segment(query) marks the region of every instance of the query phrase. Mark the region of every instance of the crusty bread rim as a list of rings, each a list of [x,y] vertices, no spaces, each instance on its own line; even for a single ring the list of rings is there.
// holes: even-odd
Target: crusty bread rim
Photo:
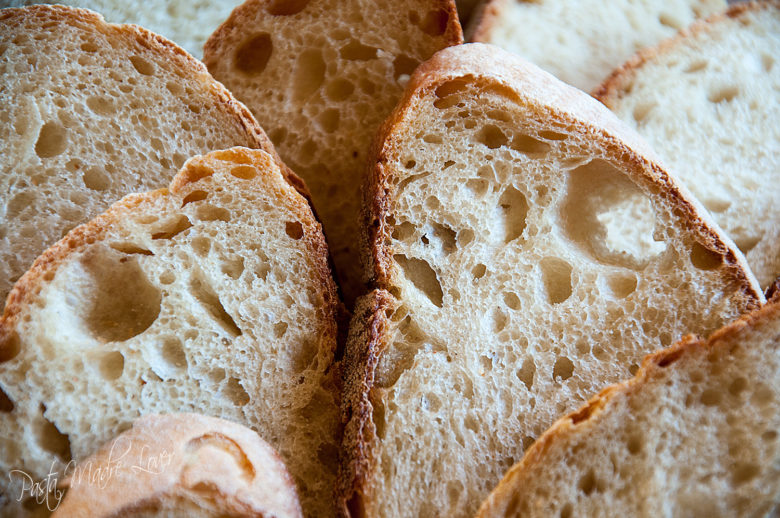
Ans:
[[[335,322],[340,306],[335,284],[331,276],[328,249],[320,224],[314,217],[308,202],[292,185],[287,182],[274,157],[264,150],[235,147],[190,158],[173,179],[169,187],[145,193],[131,194],[114,203],[106,212],[75,228],[36,259],[32,266],[17,282],[9,293],[3,315],[0,319],[0,362],[9,360],[17,354],[19,345],[15,330],[17,320],[23,308],[40,292],[44,285],[54,277],[59,266],[72,254],[78,253],[104,236],[109,227],[119,222],[122,211],[135,209],[145,203],[180,192],[215,172],[209,169],[190,167],[211,158],[228,160],[235,158],[258,166],[258,176],[251,180],[255,182],[264,177],[269,189],[282,190],[291,208],[305,229],[301,240],[308,249],[320,283],[324,288],[324,311],[328,326],[323,332],[332,338],[321,343],[335,343],[337,332]]]
[[[512,487],[517,486],[517,478],[522,479],[526,470],[544,462],[546,453],[552,445],[565,438],[576,435],[578,426],[600,415],[612,400],[622,395],[627,397],[631,394],[641,391],[652,374],[671,365],[682,357],[694,353],[697,349],[713,350],[719,347],[722,343],[738,336],[746,329],[755,326],[765,320],[780,318],[780,301],[768,305],[746,315],[716,331],[707,340],[688,334],[675,344],[667,348],[647,355],[633,378],[604,388],[579,409],[559,419],[532,444],[521,460],[506,473],[502,480],[481,506],[477,516],[481,516],[489,510],[494,500],[505,501],[512,492]]]
[[[671,52],[691,39],[712,30],[714,25],[730,19],[736,19],[746,13],[755,12],[771,8],[780,9],[780,0],[754,0],[747,2],[739,2],[732,4],[724,11],[696,21],[687,28],[680,30],[676,35],[662,41],[658,45],[641,49],[622,65],[617,68],[598,86],[593,90],[592,95],[608,107],[613,99],[619,96],[625,88],[634,78],[638,70],[647,63],[663,55]]]
[[[388,164],[397,153],[396,129],[402,126],[407,118],[413,116],[417,105],[443,83],[456,79],[469,78],[513,96],[516,102],[523,105],[542,104],[535,109],[554,119],[562,120],[582,134],[589,134],[604,141],[610,154],[620,155],[639,170],[636,181],[653,188],[674,207],[679,219],[690,224],[689,230],[698,237],[701,245],[722,257],[725,266],[724,273],[740,284],[743,295],[748,299],[764,302],[763,293],[748,267],[744,257],[729,238],[719,229],[710,215],[693,196],[658,164],[659,160],[640,136],[620,122],[610,111],[586,94],[557,80],[531,63],[489,44],[473,43],[444,49],[419,67],[412,76],[403,97],[391,115],[380,128],[369,154],[369,170],[364,191],[363,226],[367,233],[363,237],[363,257],[372,285],[386,290],[391,288],[392,253],[387,244],[391,240],[393,225],[389,219],[394,189],[390,181],[393,171]],[[493,66],[485,58],[492,53],[500,54],[501,67]],[[529,91],[535,85],[538,92]],[[529,86],[528,90],[516,85]]]

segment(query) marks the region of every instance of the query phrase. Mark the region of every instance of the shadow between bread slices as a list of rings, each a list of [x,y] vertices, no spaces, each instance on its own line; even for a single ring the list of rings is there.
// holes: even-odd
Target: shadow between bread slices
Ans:
[[[596,101],[519,58],[488,45],[472,44],[442,50],[415,72],[399,105],[383,126],[373,148],[364,205],[365,255],[376,290],[358,301],[347,345],[343,418],[346,424],[338,494],[340,511],[358,516],[471,515],[505,472],[558,416],[575,409],[605,385],[633,375],[646,353],[669,345],[686,333],[708,334],[765,301],[743,258],[692,196],[658,165],[646,144]]]
[[[136,417],[152,413],[197,412],[237,422],[252,429],[277,450],[294,478],[306,516],[333,515],[332,490],[335,483],[340,429],[338,420],[339,372],[334,360],[340,302],[329,270],[326,241],[306,199],[292,186],[272,155],[260,150],[234,148],[189,159],[167,189],[127,196],[97,218],[76,228],[42,255],[14,287],[0,324],[0,419],[0,473],[27,472],[33,480],[42,480],[51,469],[60,480],[67,463],[84,459],[100,445],[128,428]],[[36,509],[34,498],[22,498],[24,477],[0,478],[0,513],[10,507],[16,517]]]

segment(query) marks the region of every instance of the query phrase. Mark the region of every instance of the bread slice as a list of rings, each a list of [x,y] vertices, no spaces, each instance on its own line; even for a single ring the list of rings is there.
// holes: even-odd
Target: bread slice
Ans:
[[[779,516],[780,504],[780,304],[772,304],[720,330],[706,340],[689,337],[669,349],[648,356],[634,379],[605,389],[580,410],[558,420],[528,451],[522,461],[512,468],[481,507],[479,517],[618,516]]]
[[[131,429],[110,440],[95,453],[74,467],[69,477],[67,494],[59,504],[52,518],[104,518],[120,516],[169,517],[177,516],[200,517],[301,517],[301,510],[293,480],[276,452],[252,430],[232,422],[196,414],[170,414],[144,416],[133,422]]]
[[[204,61],[213,75],[245,102],[268,132],[283,159],[302,176],[312,191],[314,203],[322,220],[347,304],[365,291],[359,259],[359,225],[360,191],[370,139],[400,98],[406,81],[416,66],[442,48],[463,42],[453,0],[405,0],[401,2],[379,2],[364,0],[249,0],[233,12],[230,17],[208,40],[204,53]]]
[[[601,83],[613,70],[642,48],[654,45],[689,25],[695,20],[726,8],[726,0],[669,0],[661,2],[624,0],[605,2],[601,0],[487,0],[473,17],[467,33],[470,41],[492,43],[528,59],[567,83],[589,92]]]
[[[646,353],[668,345],[690,330],[708,334],[764,300],[742,257],[695,200],[653,160],[645,143],[595,100],[519,58],[490,45],[472,44],[445,49],[417,70],[400,105],[384,125],[372,153],[373,168],[366,196],[367,255],[374,281],[380,290],[358,303],[347,351],[347,375],[343,419],[347,419],[340,491],[341,505],[374,516],[470,516],[527,446],[565,412],[575,409],[606,384],[633,374]]]
[[[138,416],[152,413],[195,412],[236,421],[255,430],[277,450],[297,482],[305,514],[312,516],[332,515],[339,433],[337,372],[332,363],[336,346],[337,291],[330,274],[325,240],[308,204],[286,180],[268,153],[235,147],[188,160],[167,190],[128,196],[93,221],[78,227],[39,258],[12,290],[0,326],[0,387],[2,396],[0,473],[22,470],[38,481],[72,460],[80,461],[126,428]],[[1,477],[0,492],[11,505],[24,495],[20,477]]]
[[[38,0],[0,0],[0,8],[28,6],[38,4],[63,4],[74,7],[90,9],[100,13],[111,23],[129,23],[136,24],[172,40],[198,59],[202,57],[203,47],[207,38],[229,15],[232,9],[241,3],[240,0],[200,0],[196,1],[172,0],[53,0],[44,1]]]
[[[456,0],[456,5],[459,17],[460,23],[465,27],[470,19],[475,9],[479,3],[479,0]]]
[[[602,85],[595,95],[621,118],[646,138],[663,159],[704,205],[746,256],[749,264],[762,286],[767,287],[780,273],[780,166],[778,160],[780,153],[780,45],[780,1],[766,1],[733,5],[726,13],[696,24],[673,39],[640,53],[619,69]]]
[[[90,219],[126,194],[164,187],[189,156],[234,146],[261,148],[273,153],[272,145],[247,109],[209,75],[204,66],[172,43],[139,27],[108,24],[94,12],[57,6],[40,6],[0,11],[0,140],[3,150],[0,160],[0,306],[16,280],[28,269],[36,257],[73,227]]]

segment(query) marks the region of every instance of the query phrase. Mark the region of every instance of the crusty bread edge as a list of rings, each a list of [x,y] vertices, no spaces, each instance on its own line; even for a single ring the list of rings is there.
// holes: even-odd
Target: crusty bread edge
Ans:
[[[723,276],[737,283],[748,309],[755,309],[765,301],[762,290],[749,269],[743,255],[713,220],[711,216],[689,192],[663,169],[654,153],[640,136],[617,119],[615,115],[590,96],[564,83],[519,57],[488,44],[474,43],[444,49],[420,66],[410,80],[403,98],[391,115],[380,128],[369,153],[369,170],[364,188],[362,255],[368,282],[379,288],[391,289],[392,254],[386,244],[390,242],[393,230],[388,218],[394,193],[390,178],[393,173],[387,165],[397,153],[394,137],[397,129],[414,111],[417,105],[440,85],[453,79],[470,76],[490,88],[497,88],[533,109],[603,141],[613,157],[619,155],[635,166],[637,173],[633,179],[655,189],[668,200],[683,222],[689,221],[689,229],[703,246],[722,257],[724,263]]]
[[[645,48],[638,51],[622,65],[617,68],[598,86],[593,90],[592,95],[606,106],[614,109],[614,101],[622,96],[626,88],[633,80],[640,68],[666,54],[670,53],[690,39],[709,32],[716,24],[740,18],[744,14],[773,8],[780,9],[780,0],[754,0],[747,2],[737,2],[728,6],[725,11],[713,14],[708,17],[694,22],[687,28],[683,29],[673,36],[662,41],[655,46]]]
[[[634,377],[628,380],[606,387],[579,409],[559,419],[533,443],[519,462],[509,469],[502,480],[481,505],[477,517],[485,517],[494,515],[494,506],[512,497],[514,487],[522,487],[522,482],[529,470],[544,465],[547,451],[565,439],[578,435],[581,426],[592,426],[591,420],[597,419],[614,398],[629,396],[633,393],[642,391],[645,384],[651,381],[654,374],[699,349],[714,350],[720,347],[731,347],[731,341],[747,330],[769,319],[780,319],[780,300],[750,313],[714,332],[707,340],[691,335],[686,336],[670,347],[647,355]]]
[[[70,255],[81,251],[105,235],[107,228],[119,222],[124,213],[135,209],[155,199],[179,192],[205,177],[204,171],[196,166],[211,159],[229,159],[233,156],[242,157],[238,159],[258,166],[259,176],[264,176],[269,187],[279,189],[288,197],[289,205],[304,227],[303,244],[309,251],[320,282],[323,287],[325,326],[323,337],[330,338],[321,342],[335,345],[338,334],[336,321],[341,309],[336,287],[330,272],[328,250],[320,224],[315,218],[306,199],[288,183],[278,166],[275,157],[262,150],[235,147],[228,150],[218,151],[190,158],[172,180],[170,187],[146,193],[131,194],[114,203],[108,210],[86,223],[75,228],[36,259],[32,266],[17,282],[9,293],[3,315],[0,319],[0,362],[12,359],[18,351],[19,340],[15,330],[17,320],[25,305],[31,302],[47,282],[53,278],[58,268]],[[327,352],[330,358],[336,353],[335,349]]]

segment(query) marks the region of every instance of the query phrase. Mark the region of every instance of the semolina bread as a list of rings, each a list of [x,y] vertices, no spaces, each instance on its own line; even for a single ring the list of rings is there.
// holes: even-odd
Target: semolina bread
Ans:
[[[696,24],[673,39],[640,53],[616,71],[596,92],[596,96],[649,142],[667,164],[703,204],[746,256],[749,265],[763,287],[767,287],[780,273],[780,161],[780,62],[780,1],[763,1],[734,5],[727,12]]]
[[[301,510],[294,483],[284,464],[272,447],[251,430],[236,423],[197,414],[146,415],[133,422],[132,427],[101,447],[97,452],[75,466],[69,474],[67,492],[51,518],[98,518],[121,517],[171,518],[185,516],[195,518],[261,518],[265,517],[301,518]]]
[[[51,470],[58,474],[69,461],[81,461],[103,444],[128,428],[137,417],[151,413],[196,412],[233,421],[255,430],[278,451],[296,482],[304,512],[311,517],[332,515],[339,437],[339,374],[335,364],[337,293],[330,273],[325,240],[306,200],[286,181],[271,155],[259,150],[235,148],[189,159],[167,189],[127,196],[91,222],[78,227],[41,256],[13,288],[0,325],[0,473],[19,470],[40,481]],[[0,506],[33,505],[20,477],[0,477]]]
[[[356,516],[471,516],[505,472],[559,415],[574,410],[604,386],[633,374],[646,353],[669,345],[689,331],[709,333],[763,302],[762,293],[739,252],[692,197],[654,161],[646,144],[593,98],[561,82],[531,64],[492,45],[470,44],[442,50],[416,71],[399,106],[383,126],[373,149],[365,209],[366,257],[377,291],[358,302],[348,340],[342,420],[346,422],[339,490],[339,508]]]
[[[86,8],[99,12],[111,23],[129,23],[136,24],[165,37],[175,42],[196,58],[200,59],[206,39],[229,15],[232,9],[241,3],[239,0],[67,0],[0,0],[0,8],[29,6],[36,4],[63,4],[80,8]]]
[[[356,296],[365,292],[359,258],[359,225],[360,191],[370,139],[400,98],[406,81],[416,66],[442,48],[463,42],[453,0],[405,0],[401,2],[384,0],[249,0],[234,11],[228,19],[208,40],[204,53],[204,61],[213,75],[249,107],[269,134],[284,161],[303,177],[310,189],[327,237],[344,297],[349,306]]]
[[[579,410],[558,420],[527,452],[522,461],[513,467],[482,505],[478,517],[621,516],[778,516],[780,511],[780,304],[772,304],[714,333],[707,341],[689,336],[671,348],[647,356],[634,379],[606,388]]]
[[[107,24],[97,13],[57,5],[0,10],[0,140],[3,150],[0,160],[0,303],[4,302],[14,282],[29,268],[36,257],[75,226],[95,216],[124,195],[167,186],[176,170],[192,155],[235,146],[261,148],[274,154],[272,145],[247,109],[209,75],[204,66],[172,43],[139,27]]]
[[[524,57],[567,83],[589,92],[601,83],[612,71],[639,50],[673,36],[696,20],[726,8],[726,0],[668,0],[661,2],[650,0],[614,0],[607,2],[600,0],[488,0],[475,12],[467,32],[470,41],[491,43]]]

